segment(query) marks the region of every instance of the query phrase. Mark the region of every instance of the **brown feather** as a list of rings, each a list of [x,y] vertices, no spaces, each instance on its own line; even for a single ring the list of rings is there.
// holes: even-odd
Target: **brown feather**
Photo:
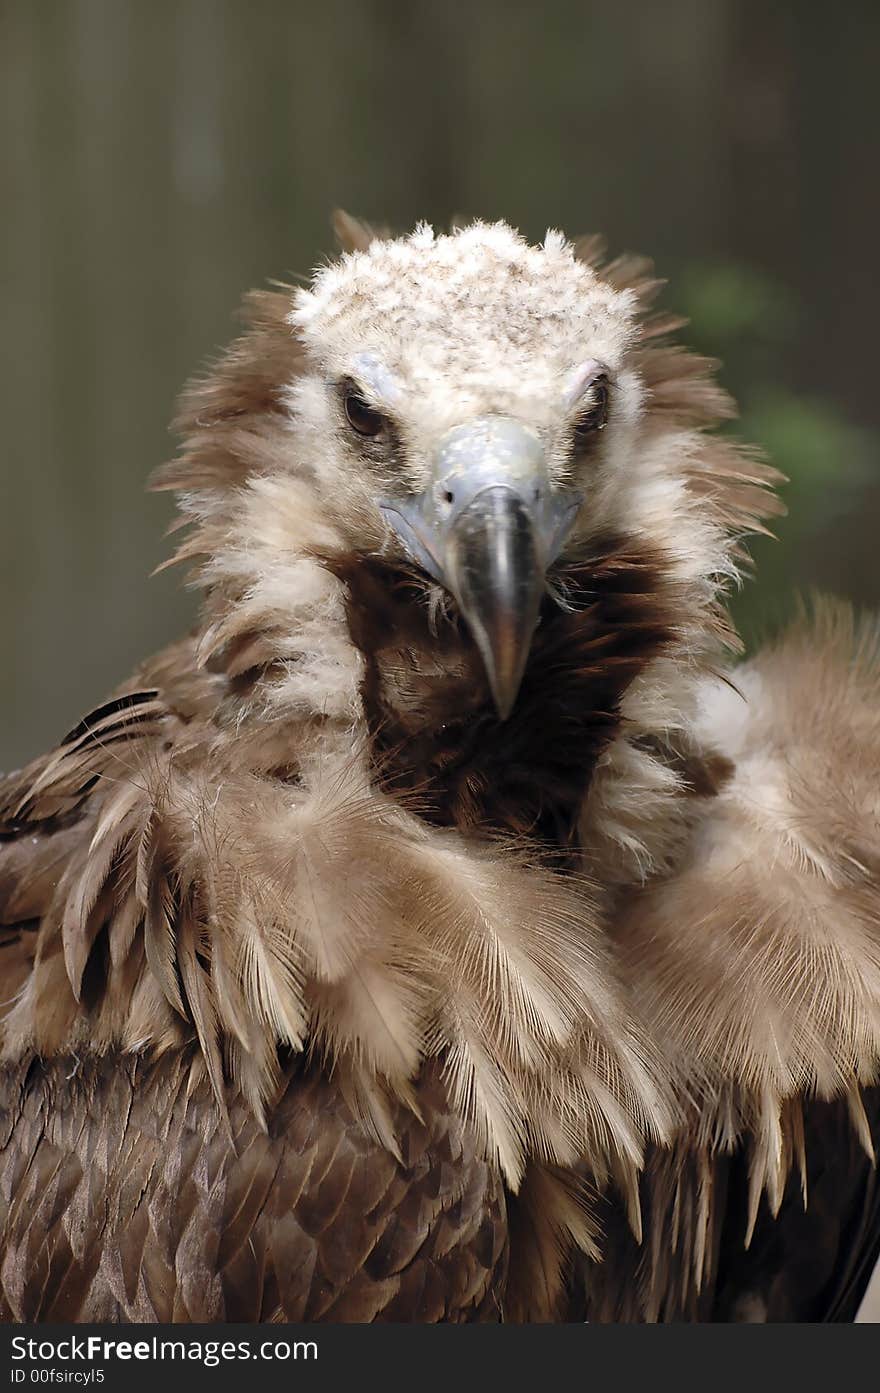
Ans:
[[[495,720],[471,639],[436,588],[390,552],[375,504],[379,473],[350,468],[327,483],[323,448],[299,449],[316,369],[294,327],[287,288],[251,294],[242,336],[183,398],[181,457],[158,473],[155,487],[176,489],[188,533],[178,547],[204,597],[196,633],[149,662],[51,752],[0,783],[0,957],[7,1127],[0,1302],[9,1319],[416,1319],[703,1318],[721,1292],[728,1205],[736,1194],[742,1235],[762,1248],[768,1214],[791,1223],[791,1184],[811,1196],[809,1098],[845,1098],[859,1146],[877,1144],[860,1099],[880,1065],[877,803],[877,641],[830,611],[730,677],[725,667],[736,644],[724,592],[744,568],[743,540],[778,512],[775,471],[712,428],[734,412],[709,363],[671,342],[678,321],[649,310],[660,284],[640,257],[603,264],[595,241],[579,254],[598,268],[597,317],[624,314],[619,384],[635,383],[626,462],[602,446],[591,456],[590,501],[550,582],[518,704],[507,723]],[[339,239],[374,270],[401,248],[341,214]],[[559,267],[569,254],[551,239],[521,261]],[[494,324],[504,358],[520,329]],[[603,1250],[598,1270],[575,1258]]]

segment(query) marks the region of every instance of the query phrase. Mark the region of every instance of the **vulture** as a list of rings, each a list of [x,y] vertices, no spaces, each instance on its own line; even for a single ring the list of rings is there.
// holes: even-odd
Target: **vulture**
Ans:
[[[880,626],[827,599],[807,602],[783,636],[743,662],[727,596],[750,567],[745,542],[779,512],[776,471],[722,429],[734,408],[707,361],[675,343],[682,322],[657,311],[651,263],[552,232],[534,246],[503,222],[393,236],[339,214],[340,253],[305,284],[250,293],[240,337],[182,397],[179,453],[154,479],[178,498],[181,560],[202,597],[195,631],[145,663],[52,749],[0,784],[0,1314],[10,1322],[748,1322],[854,1320],[879,1255],[880,1203],[874,1160],[880,1124]]]

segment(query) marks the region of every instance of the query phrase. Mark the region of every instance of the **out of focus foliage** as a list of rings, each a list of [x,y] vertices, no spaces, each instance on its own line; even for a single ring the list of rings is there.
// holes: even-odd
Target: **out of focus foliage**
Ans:
[[[858,514],[861,499],[880,479],[880,433],[854,425],[832,397],[804,391],[786,381],[786,366],[805,327],[795,296],[767,275],[746,264],[729,262],[691,265],[678,277],[674,299],[691,322],[685,336],[693,346],[722,362],[722,379],[740,404],[740,416],[729,428],[756,445],[789,480],[782,490],[788,513],[773,525],[774,537],[753,539],[751,546],[757,577],[734,599],[734,610],[747,639],[755,640],[782,623],[801,593],[818,585],[823,568],[816,549],[826,550],[829,536],[844,536],[850,520]]]

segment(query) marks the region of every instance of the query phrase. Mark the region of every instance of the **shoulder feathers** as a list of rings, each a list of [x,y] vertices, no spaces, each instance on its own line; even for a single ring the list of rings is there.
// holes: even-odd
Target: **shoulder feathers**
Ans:
[[[778,1208],[791,1166],[804,1164],[796,1107],[805,1096],[848,1098],[856,1131],[870,1147],[858,1090],[875,1080],[880,1049],[880,834],[877,801],[880,726],[877,631],[826,605],[731,677],[724,654],[737,644],[724,604],[725,588],[745,564],[742,540],[776,512],[774,471],[713,427],[733,413],[707,362],[671,343],[678,322],[649,310],[659,283],[637,258],[602,264],[598,247],[584,241],[576,253],[636,314],[624,361],[643,401],[624,523],[597,517],[554,573],[517,707],[508,723],[497,723],[471,640],[435,585],[376,549],[360,555],[291,446],[293,388],[304,368],[287,288],[249,296],[244,334],[183,400],[181,457],[158,472],[157,487],[176,489],[188,534],[177,551],[205,596],[197,633],[149,662],[51,752],[0,784],[0,963],[7,963],[2,1049],[7,1065],[78,1058],[99,1072],[185,1059],[189,1090],[212,1089],[219,1118],[270,1122],[297,1058],[335,1079],[364,1132],[401,1161],[401,1116],[419,1116],[419,1079],[433,1069],[447,1101],[511,1192],[510,1230],[548,1276],[546,1311],[555,1309],[571,1245],[596,1250],[589,1192],[618,1186],[639,1233],[638,1177],[647,1145],[704,1157],[745,1145],[751,1158],[750,1227],[762,1193]],[[697,1287],[713,1217],[708,1201],[690,1239]],[[341,226],[354,256],[369,257],[372,233],[350,220]],[[534,1312],[512,1279],[508,1315]],[[527,1215],[547,1217],[543,1235]]]

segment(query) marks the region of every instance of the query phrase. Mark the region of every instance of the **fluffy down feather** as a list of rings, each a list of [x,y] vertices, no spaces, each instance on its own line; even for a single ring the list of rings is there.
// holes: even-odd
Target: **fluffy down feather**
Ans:
[[[762,1236],[769,1212],[790,1213],[789,1171],[809,1186],[814,1100],[846,1099],[862,1154],[870,1149],[880,1022],[875,631],[828,607],[732,676],[725,590],[745,566],[743,539],[777,511],[772,469],[712,428],[733,412],[706,362],[670,343],[677,323],[649,309],[659,284],[635,257],[603,265],[596,243],[528,245],[503,224],[390,240],[341,217],[346,253],[307,289],[250,295],[244,335],[183,400],[181,454],[156,480],[176,490],[187,535],[177,550],[204,596],[197,632],[149,662],[52,752],[0,784],[0,907],[7,1174],[32,1155],[30,1179],[5,1188],[0,1291],[12,1318],[249,1318],[540,1319],[703,1318],[714,1313],[778,1309],[756,1291],[753,1272],[724,1267],[725,1244]],[[396,547],[376,501],[389,479],[420,488],[430,439],[458,418],[498,409],[528,419],[542,435],[553,481],[579,487],[585,501],[549,584],[518,701],[509,722],[498,722],[476,650],[451,601]],[[365,353],[395,387],[399,423],[392,452],[381,456],[344,434],[328,379],[355,371]],[[614,379],[609,427],[586,458],[572,454],[566,392],[583,359],[600,356]],[[852,1206],[864,1206],[860,1273],[877,1229],[867,1182],[852,1160]],[[125,1167],[152,1155],[136,1197],[124,1190]],[[387,1188],[366,1201],[364,1161]],[[731,1208],[737,1166],[745,1177],[741,1216]],[[186,1215],[168,1197],[188,1176]],[[257,1282],[258,1308],[238,1299]]]

